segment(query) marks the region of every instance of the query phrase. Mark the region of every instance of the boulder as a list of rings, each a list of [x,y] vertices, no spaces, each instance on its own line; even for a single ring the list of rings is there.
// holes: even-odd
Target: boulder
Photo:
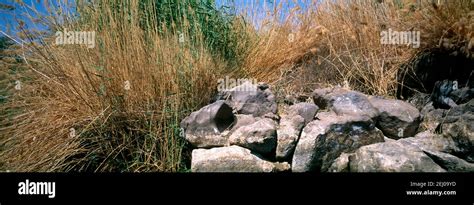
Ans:
[[[284,116],[280,122],[280,126],[277,130],[277,141],[276,156],[277,160],[283,160],[285,161],[290,159],[293,153],[302,130],[304,126],[304,118],[299,115],[292,116]]]
[[[273,120],[266,118],[262,118],[251,124],[241,127],[237,129],[230,135],[229,140],[229,145],[238,145],[259,153],[265,155],[270,155],[275,152],[277,137],[276,128],[276,124]]]
[[[333,111],[339,115],[353,115],[358,116],[363,115],[372,118],[376,117],[378,114],[378,110],[371,104],[366,96],[360,92],[348,90],[343,88],[336,87],[332,88],[316,89],[313,93],[313,101],[322,109],[329,109]]]
[[[191,168],[191,172],[268,172],[285,171],[289,169],[289,164],[285,163],[274,163],[264,160],[259,156],[254,154],[248,149],[237,146],[231,146],[227,147],[224,147],[208,149],[196,149],[192,151]]]
[[[470,162],[474,162],[474,98],[467,103],[459,105],[448,110],[440,109],[434,109],[429,103],[422,111],[422,113],[426,113],[421,124],[421,130],[426,130],[441,135],[445,138],[451,139],[454,145],[449,144],[453,149],[447,152]]]
[[[295,148],[301,132],[304,126],[312,120],[316,114],[319,108],[315,105],[310,103],[299,103],[289,107],[287,114],[282,117],[279,128],[277,130],[277,143],[276,156],[278,160],[290,160]]]
[[[349,170],[352,172],[444,172],[445,170],[437,164],[421,150],[413,146],[405,145],[398,142],[386,142],[384,143],[379,143],[365,146],[358,149],[353,155],[349,157]]]
[[[289,107],[287,116],[293,116],[298,115],[302,117],[303,117],[305,124],[304,122],[305,125],[314,119],[314,118],[316,114],[319,109],[319,107],[312,103],[308,103],[302,102]]]
[[[379,129],[384,133],[384,135],[390,138],[397,139],[409,137],[413,137],[415,135],[421,120],[420,114],[418,110],[413,106],[409,103],[399,100],[393,100],[385,99],[377,97],[370,97],[369,100],[374,107],[378,109],[379,114],[376,120],[376,124]]]
[[[460,151],[456,146],[456,145],[453,139],[442,135],[433,133],[429,131],[425,131],[420,133],[419,133],[413,137],[401,139],[396,142],[398,142],[404,145],[409,146],[415,146],[420,149],[424,151],[437,151],[451,153],[455,153]]]
[[[227,139],[222,133],[226,130],[231,127],[235,120],[235,116],[232,112],[232,108],[224,101],[221,100],[206,106],[197,111],[192,113],[187,117],[183,119],[180,125],[185,131],[185,139],[191,144],[196,147],[202,148],[206,148],[219,146],[223,146],[227,143]]]
[[[333,163],[336,158],[343,152],[351,152],[363,146],[384,141],[384,137],[381,131],[376,128],[374,122],[366,115],[338,115],[332,112],[323,112],[316,115],[317,120],[310,122],[303,130],[299,141],[296,147],[292,162],[292,172],[298,172],[319,171],[326,172]]]
[[[277,111],[277,104],[274,96],[271,91],[266,84],[253,85],[250,81],[246,81],[246,82],[229,90],[223,91],[219,94],[219,98],[224,100],[239,114],[243,114],[252,115],[255,117],[260,117],[270,112],[276,115]]]
[[[424,151],[430,158],[442,167],[448,171],[453,172],[474,172],[474,164],[467,162],[464,160],[452,155],[446,153],[434,151]]]
[[[437,137],[437,141],[433,141],[440,146],[446,146],[446,148],[442,150],[435,150],[449,153],[466,160],[469,162],[474,162],[474,100],[470,100],[468,103],[459,105],[448,110],[440,109],[435,109],[429,104],[423,108],[422,113],[425,113],[424,118],[420,126],[420,130],[425,130],[429,133],[435,133],[443,137]],[[430,140],[425,140],[425,144]],[[444,139],[441,141],[438,139]]]
[[[439,131],[445,136],[451,138],[455,143],[459,151],[453,154],[472,163],[474,160],[474,98],[466,104],[461,105],[453,108],[447,111],[446,116],[442,120],[439,126],[438,132]]]

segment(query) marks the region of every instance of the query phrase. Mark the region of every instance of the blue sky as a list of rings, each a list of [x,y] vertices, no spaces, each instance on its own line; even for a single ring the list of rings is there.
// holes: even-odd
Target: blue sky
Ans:
[[[17,25],[16,20],[19,19],[25,22],[28,27],[39,26],[29,20],[29,19],[20,17],[26,12],[35,17],[35,13],[28,7],[36,8],[40,13],[47,13],[47,12],[44,6],[35,0],[24,0],[25,5],[23,6],[19,4],[12,0],[0,0],[0,3],[15,7],[15,10],[0,10],[0,19],[1,23],[0,26],[0,30],[7,32],[17,30],[13,25]]]
[[[252,17],[256,22],[252,22],[254,25],[259,26],[259,20],[261,20],[269,14],[273,14],[275,6],[281,6],[280,12],[278,18],[281,20],[285,19],[292,8],[299,7],[303,10],[308,9],[308,7],[313,0],[216,0],[216,5],[218,8],[223,5],[234,5],[238,13],[242,13]]]
[[[296,6],[298,6],[303,9],[307,9],[308,3],[312,0],[216,0],[216,5],[219,9],[222,6],[228,5],[235,6],[237,13],[246,13],[246,15],[251,16],[255,21],[253,24],[259,27],[259,21],[269,12],[273,11],[274,6],[281,4],[281,11],[284,11],[277,18],[284,19],[290,10]],[[44,30],[45,27],[33,22],[28,19],[20,17],[22,13],[28,12],[31,15],[35,16],[30,7],[34,8],[43,14],[48,14],[43,0],[22,0],[26,5],[20,5],[14,0],[0,0],[0,4],[5,4],[14,6],[17,8],[12,11],[0,10],[0,30],[11,35],[16,31],[17,31],[15,27],[17,26],[16,20],[20,18],[25,23],[28,28],[33,28],[39,30]],[[58,6],[58,2],[62,2],[62,0],[49,0],[48,2],[54,6]]]

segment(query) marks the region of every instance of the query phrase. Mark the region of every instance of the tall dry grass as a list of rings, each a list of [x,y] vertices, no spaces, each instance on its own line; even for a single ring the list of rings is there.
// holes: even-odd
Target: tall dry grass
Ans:
[[[185,165],[183,149],[185,145],[180,134],[179,123],[181,119],[195,109],[207,103],[217,82],[216,77],[224,70],[225,62],[209,54],[202,36],[193,33],[193,42],[185,29],[181,32],[184,41],[180,41],[178,32],[159,24],[153,24],[145,31],[140,24],[141,17],[139,9],[142,5],[152,14],[149,20],[153,21],[156,15],[152,1],[147,5],[140,4],[138,0],[122,1],[103,0],[99,4],[85,5],[78,4],[78,9],[83,18],[79,21],[63,14],[68,12],[50,8],[54,14],[43,18],[55,31],[96,31],[96,47],[88,48],[84,45],[54,45],[55,37],[46,38],[40,41],[34,41],[33,33],[24,32],[28,66],[33,71],[28,82],[24,82],[21,90],[13,93],[10,99],[2,108],[17,112],[13,118],[2,117],[2,128],[0,142],[3,148],[0,159],[4,170],[26,171],[183,171]],[[117,12],[116,7],[107,5],[121,6],[122,12]]]
[[[274,20],[274,16],[278,16],[278,12],[285,11],[280,8],[274,13],[266,18],[263,23],[267,28],[260,33],[261,38],[257,45],[253,48],[243,67],[252,75],[261,80],[270,82],[283,88],[285,93],[297,93],[310,91],[319,84],[340,85],[347,86],[371,94],[395,96],[397,84],[397,74],[402,64],[415,57],[418,53],[435,48],[450,49],[463,55],[472,56],[473,32],[474,28],[473,11],[474,4],[471,0],[449,1],[438,1],[396,0],[390,1],[358,0],[354,1],[340,0],[333,1],[313,1],[303,7],[295,7],[284,21]],[[381,45],[381,32],[389,29],[396,31],[419,31],[421,35],[421,48],[399,45]]]

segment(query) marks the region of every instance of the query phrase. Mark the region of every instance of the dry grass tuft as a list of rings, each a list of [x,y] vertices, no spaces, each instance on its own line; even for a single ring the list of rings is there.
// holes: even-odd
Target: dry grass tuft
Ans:
[[[370,0],[356,1],[338,0],[334,1],[312,1],[312,5],[307,8],[295,8],[285,21],[276,21],[269,17],[266,22],[267,29],[262,32],[260,40],[251,52],[245,64],[245,68],[250,74],[263,81],[269,81],[288,90],[283,93],[306,92],[304,87],[314,88],[318,84],[344,85],[371,94],[395,96],[397,82],[396,77],[401,65],[422,51],[436,48],[449,49],[462,55],[472,56],[473,34],[473,2],[468,0],[454,1],[447,1],[440,5],[434,4],[429,1],[374,1]],[[381,32],[389,29],[396,31],[419,31],[421,35],[421,44],[419,48],[400,45],[381,45]],[[303,14],[296,13],[304,9]],[[290,35],[294,36],[292,42]]]
[[[2,117],[2,129],[0,141],[4,148],[1,152],[0,157],[4,169],[19,171],[176,171],[184,169],[183,152],[184,143],[180,135],[179,122],[185,115],[208,102],[217,83],[215,79],[222,71],[225,64],[217,58],[213,58],[199,41],[191,41],[185,38],[181,43],[178,35],[156,26],[146,32],[139,26],[138,1],[129,1],[127,7],[131,13],[114,13],[111,7],[103,7],[99,9],[88,7],[81,8],[90,18],[84,23],[67,22],[63,24],[53,24],[54,28],[60,31],[95,31],[97,39],[95,48],[88,48],[84,45],[53,45],[55,38],[44,39],[43,45],[28,44],[26,48],[32,51],[28,57],[29,69],[37,71],[28,75],[31,79],[23,84],[22,89],[12,95],[7,103],[2,105],[4,109],[18,112],[13,118]],[[166,35],[159,34],[158,29],[165,30]],[[105,5],[113,2],[101,1]]]

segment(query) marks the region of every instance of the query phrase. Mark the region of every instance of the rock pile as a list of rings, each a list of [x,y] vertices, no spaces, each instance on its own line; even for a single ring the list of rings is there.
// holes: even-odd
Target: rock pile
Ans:
[[[194,112],[182,121],[181,126],[185,131],[185,139],[195,148],[192,152],[191,167],[192,172],[281,172],[285,171],[300,172],[417,172],[474,171],[474,99],[466,100],[465,103],[449,109],[437,109],[430,103],[416,106],[404,101],[366,95],[362,93],[338,87],[332,88],[316,89],[312,95],[312,103],[301,102],[290,105],[282,104],[278,107],[275,97],[268,86],[264,84],[254,85],[247,83],[219,94],[217,101]],[[421,107],[421,111],[415,107]]]

